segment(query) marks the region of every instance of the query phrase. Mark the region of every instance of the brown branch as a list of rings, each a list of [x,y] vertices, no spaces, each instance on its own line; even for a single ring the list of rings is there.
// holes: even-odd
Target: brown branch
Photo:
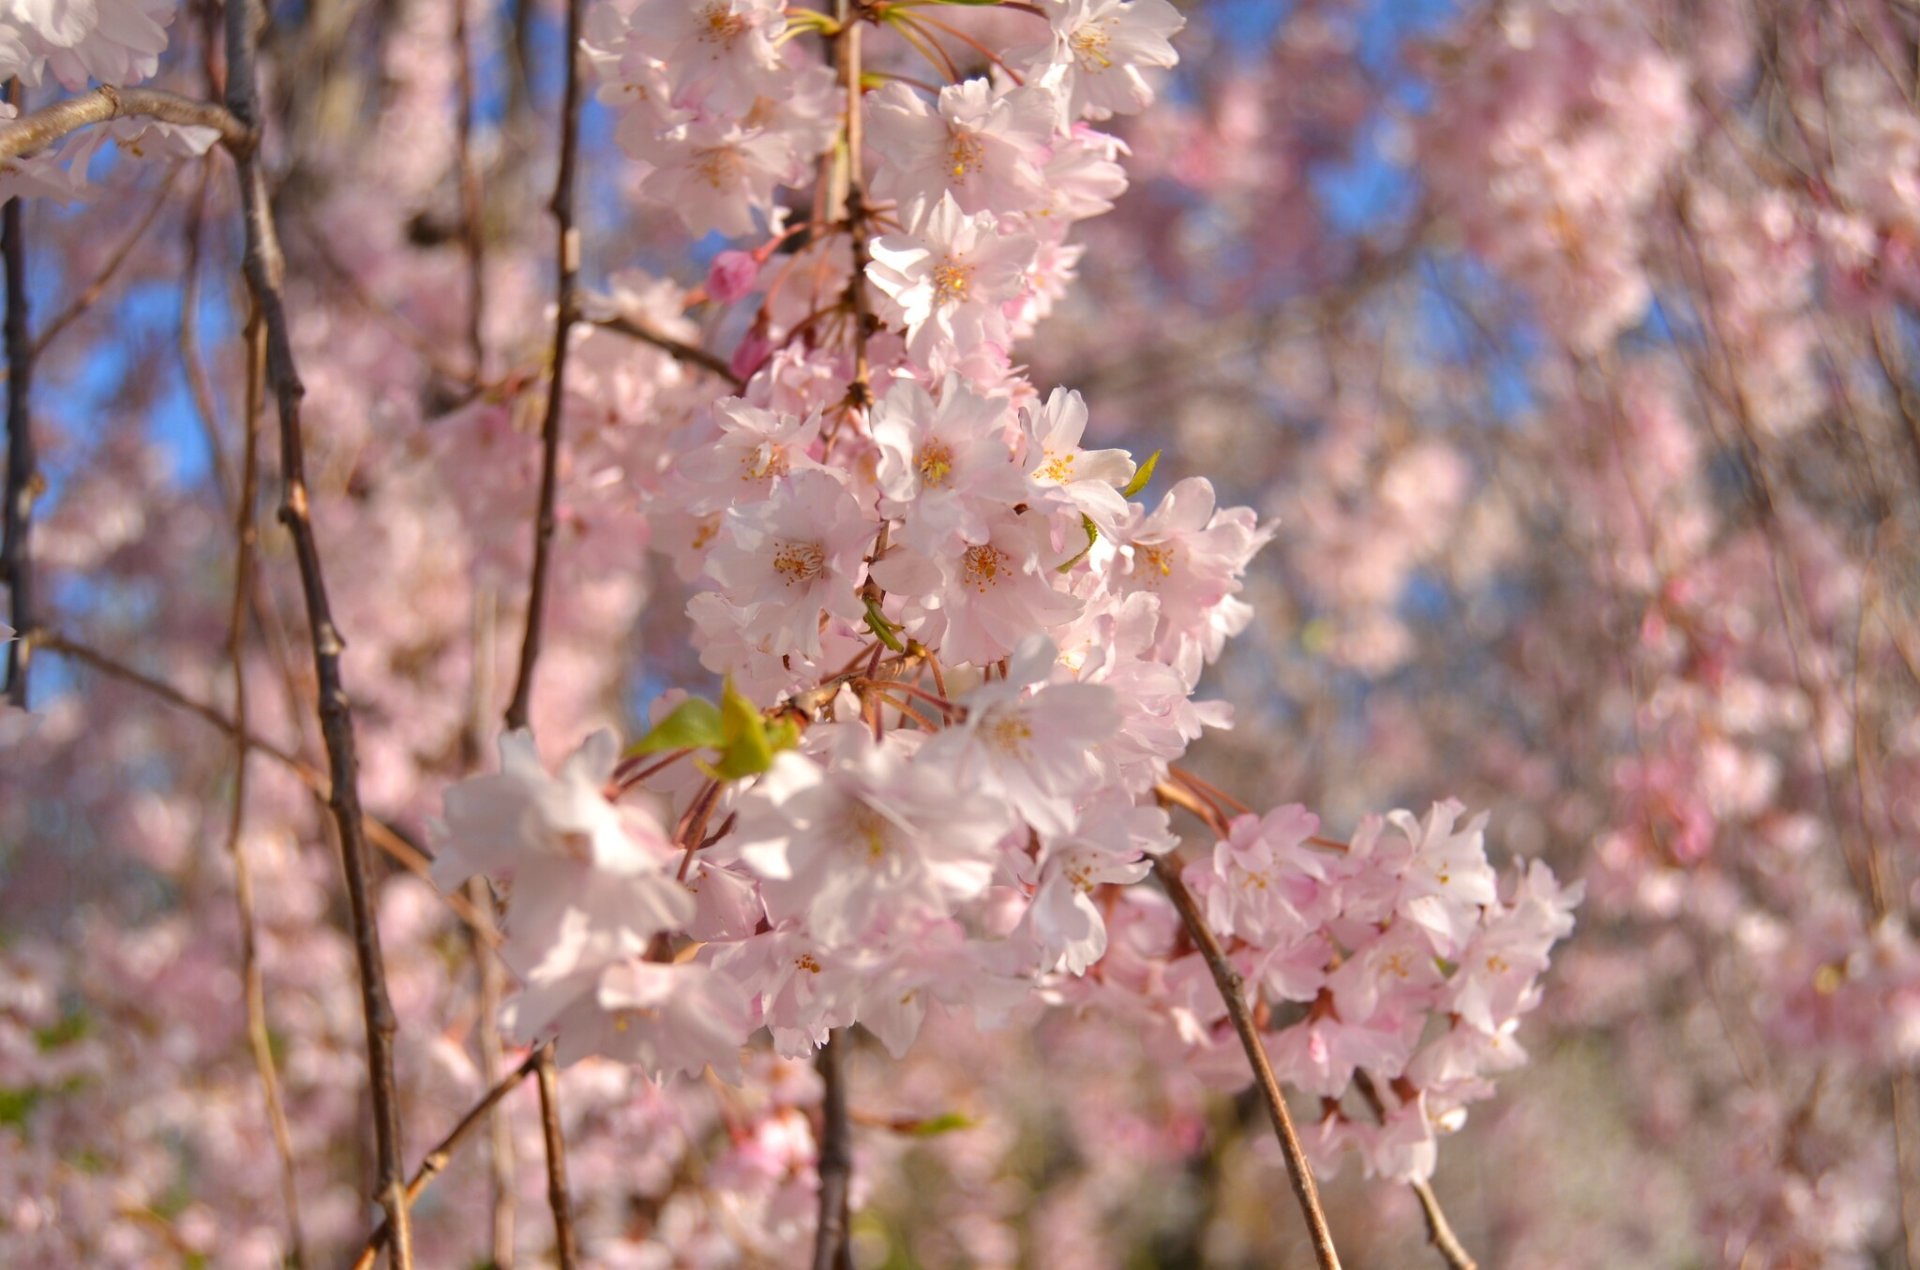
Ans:
[[[873,404],[867,342],[874,324],[867,287],[867,271],[870,260],[861,164],[863,114],[860,105],[862,49],[861,44],[862,24],[851,0],[837,0],[836,13],[841,28],[835,42],[835,54],[847,97],[845,123],[846,147],[846,183],[844,209],[852,261],[845,298],[853,314],[853,377],[847,390],[847,405],[864,410]]]
[[[556,1259],[562,1270],[570,1270],[578,1264],[577,1242],[573,1225],[567,1175],[564,1135],[560,1121],[557,1068],[553,1043],[549,1042],[536,1050],[533,1059],[537,1070],[544,1146],[546,1156],[549,1204],[555,1219]],[[576,6],[580,0],[570,0]]]
[[[496,1108],[490,1117],[489,1133],[491,1264],[499,1270],[512,1270],[515,1258],[516,1199],[515,1169],[516,1151],[511,1122],[504,1108]],[[505,967],[492,951],[498,941],[490,942],[479,929],[470,927],[470,950],[475,964],[478,982],[478,1044],[483,1078],[491,1084],[499,1079],[504,1060],[504,1048],[497,1020],[506,989]],[[475,912],[486,921],[495,901],[486,879],[475,877],[467,884],[467,897]]]
[[[454,0],[454,26],[452,37],[455,46],[459,103],[456,129],[462,241],[466,260],[468,296],[467,333],[473,380],[483,381],[485,366],[484,321],[485,302],[484,205],[478,168],[473,154],[475,84],[468,28],[467,0]]]
[[[1231,964],[1178,873],[1163,857],[1154,859],[1153,869],[1210,969],[1250,1063],[1285,1158],[1292,1187],[1306,1221],[1319,1270],[1339,1270],[1340,1263],[1310,1169],[1277,1080],[1259,1037],[1246,997],[1244,981],[1238,970]]]
[[[34,337],[33,350],[36,355],[42,354],[58,335],[87,312],[105,292],[115,275],[145,236],[168,201],[182,165],[176,163],[172,166],[154,198],[136,226],[112,252],[91,281]]]
[[[30,552],[31,513],[41,486],[28,408],[34,353],[28,318],[22,201],[13,197],[0,210],[0,252],[4,252],[5,298],[4,333],[8,370],[7,411],[8,452],[5,483],[4,544],[0,548],[0,568],[9,590],[11,623],[20,636],[7,644],[6,699],[23,710],[27,705],[28,670],[32,654],[34,615]],[[8,83],[6,98],[17,107],[24,91],[16,78]]]
[[[189,393],[208,453],[214,484],[223,501],[232,502],[220,430],[220,420],[211,381],[201,356],[199,333],[199,272],[203,251],[206,205],[213,175],[211,161],[203,164],[191,214],[185,226],[185,255],[182,274],[180,316],[175,341]]]
[[[560,120],[561,134],[557,169],[550,209],[556,223],[556,310],[552,343],[551,376],[542,427],[542,462],[534,534],[534,550],[523,638],[514,689],[504,720],[510,730],[528,725],[534,676],[541,649],[545,601],[556,521],[557,474],[565,395],[565,375],[570,332],[577,315],[576,287],[580,260],[580,239],[574,223],[574,192],[582,96],[581,53],[584,0],[567,0],[566,73]],[[557,1259],[561,1270],[573,1270],[578,1256],[567,1181],[564,1135],[560,1117],[557,1070],[552,1042],[536,1049],[550,1208],[554,1217]]]
[[[537,1065],[537,1055],[529,1055],[521,1064],[495,1084],[425,1156],[419,1168],[405,1186],[404,1197],[406,1205],[411,1206],[437,1176],[445,1170],[457,1148],[472,1131]],[[379,1251],[391,1238],[391,1225],[384,1221],[368,1238],[353,1265],[355,1270],[370,1270]]]
[[[1452,1228],[1431,1185],[1423,1179],[1413,1179],[1408,1183],[1421,1208],[1427,1228],[1429,1241],[1452,1270],[1477,1270],[1477,1263],[1460,1242]],[[1384,1125],[1387,1115],[1385,1105],[1371,1076],[1363,1069],[1355,1069],[1355,1082],[1365,1100]]]
[[[160,90],[105,86],[59,102],[0,126],[0,161],[37,152],[79,129],[120,118],[144,117],[171,124],[215,129],[223,145],[237,156],[251,151],[255,138],[246,118],[235,107],[230,86],[227,106],[196,100]]]
[[[725,380],[738,392],[744,388],[744,381],[737,376],[725,360],[710,351],[665,335],[624,315],[586,319],[591,325],[617,333],[647,344],[667,353],[675,359],[698,366]]]
[[[376,1192],[395,1233],[389,1253],[395,1270],[411,1270],[412,1254],[402,1175],[402,1124],[394,1071],[393,1040],[397,1025],[387,990],[373,901],[364,822],[357,784],[357,760],[353,723],[340,665],[344,642],[331,613],[318,546],[312,529],[300,408],[304,388],[297,371],[280,284],[283,264],[264,176],[251,147],[233,146],[245,228],[244,273],[267,341],[267,378],[276,398],[283,488],[279,517],[291,536],[304,593],[318,694],[318,712],[330,769],[329,806],[336,821],[360,982],[376,1149]],[[244,0],[226,6],[227,109],[249,133],[258,116],[254,7]]]
[[[817,1225],[812,1264],[813,1270],[840,1270],[851,1265],[849,1211],[852,1165],[850,1119],[847,1102],[844,1066],[844,1030],[831,1030],[817,1057],[817,1066],[823,1082],[822,1127],[817,1167],[819,1184]]]
[[[299,1268],[308,1264],[300,1213],[297,1178],[290,1132],[268,1034],[263,972],[258,957],[253,883],[242,839],[245,818],[246,780],[250,743],[246,726],[248,693],[245,657],[246,617],[257,537],[254,515],[259,430],[264,394],[264,342],[257,322],[247,332],[249,355],[245,409],[245,432],[240,495],[237,501],[234,579],[227,644],[233,682],[235,775],[227,848],[233,867],[249,1047],[262,1087],[270,1129],[281,1166],[283,1197],[287,1212],[292,1265]]]
[[[190,697],[168,683],[145,674],[100,651],[43,626],[32,633],[37,647],[51,653],[71,658],[196,716],[231,737],[238,729],[236,722],[211,706]],[[429,857],[403,834],[375,816],[364,815],[365,835],[400,867],[430,883]],[[250,749],[271,758],[289,770],[323,802],[331,802],[328,776],[288,749],[249,731],[245,736]],[[498,944],[498,936],[491,933],[492,927],[459,895],[446,895],[449,908],[472,928],[483,930],[491,946]]]

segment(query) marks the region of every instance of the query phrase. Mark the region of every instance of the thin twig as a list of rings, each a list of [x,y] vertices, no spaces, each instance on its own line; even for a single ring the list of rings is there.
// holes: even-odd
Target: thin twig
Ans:
[[[675,359],[698,366],[723,379],[738,392],[744,388],[744,382],[732,370],[726,361],[710,351],[663,334],[624,315],[588,319],[591,325],[617,333],[647,344],[667,353]]]
[[[114,276],[143,239],[169,200],[182,165],[176,163],[170,168],[157,193],[135,227],[112,252],[92,279],[35,337],[32,349],[36,355],[42,354],[59,334],[82,316],[104,295]]]
[[[4,251],[5,299],[4,334],[8,367],[7,412],[8,444],[4,517],[4,545],[0,549],[0,568],[9,589],[11,623],[20,635],[7,644],[7,700],[23,710],[27,706],[28,670],[32,653],[34,616],[30,552],[31,514],[40,488],[29,409],[34,352],[28,319],[22,200],[13,197],[0,209],[0,251]],[[8,82],[6,99],[17,108],[24,92],[17,78]]]
[[[501,1004],[507,990],[505,965],[491,951],[498,946],[496,898],[488,880],[477,876],[469,880],[464,891],[469,903],[487,926],[486,932],[470,926],[469,950],[474,961],[478,984],[477,1040],[483,1078],[489,1086],[499,1080],[504,1063],[504,1048],[498,1022]],[[469,773],[478,765],[492,716],[495,608],[493,587],[476,582],[471,637],[473,671],[470,677],[470,695],[460,748],[462,769]],[[510,1117],[503,1106],[490,1115],[489,1152],[492,1265],[499,1270],[511,1270],[515,1260],[517,1214],[516,1153]]]
[[[1423,1179],[1413,1179],[1408,1183],[1421,1208],[1427,1228],[1429,1241],[1452,1270],[1477,1270],[1477,1263],[1461,1243],[1452,1228],[1431,1185]],[[1375,1083],[1365,1069],[1355,1069],[1355,1081],[1364,1099],[1384,1125],[1387,1115],[1386,1108]]]
[[[410,1207],[437,1176],[445,1170],[458,1146],[495,1107],[537,1067],[537,1055],[529,1055],[522,1063],[495,1084],[425,1156],[419,1168],[405,1186],[404,1197]],[[353,1266],[355,1270],[370,1270],[379,1251],[390,1240],[391,1226],[384,1221],[368,1238]]]
[[[456,54],[459,105],[457,113],[457,154],[463,245],[466,260],[468,292],[467,337],[474,381],[482,381],[485,369],[484,323],[485,301],[484,206],[478,169],[473,152],[475,89],[466,0],[453,0],[454,18],[453,40]]]
[[[567,1175],[565,1144],[560,1118],[557,1073],[553,1042],[549,1042],[537,1049],[533,1057],[538,1076],[543,1137],[546,1155],[549,1202],[555,1220],[556,1258],[561,1270],[571,1270],[578,1262],[577,1242],[572,1221]]]
[[[267,340],[268,381],[276,396],[283,489],[279,516],[291,536],[304,592],[318,693],[318,711],[330,769],[329,805],[337,825],[360,982],[376,1147],[376,1191],[394,1232],[389,1254],[395,1270],[411,1270],[412,1254],[402,1170],[402,1122],[395,1079],[393,1041],[398,1026],[388,994],[373,901],[364,820],[359,798],[354,728],[340,667],[344,643],[331,614],[318,547],[311,524],[300,406],[304,389],[297,371],[280,285],[283,265],[264,176],[251,147],[230,146],[236,164],[245,228],[244,273]],[[258,118],[254,7],[251,3],[230,1],[226,7],[227,110],[251,134]]]
[[[542,463],[534,532],[534,551],[519,666],[505,721],[510,730],[528,726],[534,675],[541,649],[544,609],[556,520],[557,474],[565,395],[565,375],[570,332],[577,315],[576,285],[580,261],[580,239],[574,223],[574,187],[580,126],[583,0],[567,0],[566,71],[560,123],[561,131],[557,170],[550,210],[556,222],[556,309],[552,347],[551,376],[542,427]],[[536,1050],[549,1199],[555,1226],[557,1259],[561,1270],[573,1270],[578,1256],[571,1210],[553,1043],[549,1042]]]
[[[257,536],[254,515],[259,428],[264,396],[264,333],[256,321],[247,331],[248,357],[243,458],[235,522],[236,551],[228,636],[233,686],[235,777],[226,848],[233,866],[248,1038],[253,1060],[261,1082],[270,1129],[281,1166],[283,1195],[288,1217],[291,1263],[297,1268],[308,1264],[300,1213],[298,1185],[291,1136],[269,1039],[263,975],[258,956],[257,928],[252,877],[243,844],[248,760],[251,748],[247,728],[248,701],[245,653],[246,619]]]
[[[491,1233],[491,1264],[499,1270],[512,1270],[515,1258],[516,1200],[516,1153],[510,1117],[502,1106],[491,1113],[489,1129],[489,1153]],[[469,943],[478,978],[478,1044],[483,1078],[491,1084],[499,1079],[504,1058],[504,1048],[497,1019],[506,990],[505,968],[480,930],[470,927]],[[466,887],[467,898],[476,913],[491,924],[492,893],[486,878],[474,877]]]
[[[1178,873],[1163,857],[1154,859],[1153,869],[1210,969],[1250,1063],[1285,1158],[1292,1187],[1305,1218],[1318,1267],[1322,1270],[1339,1270],[1340,1263],[1309,1166],[1276,1077],[1258,1035],[1239,971],[1231,964]]]
[[[203,252],[206,204],[214,171],[210,161],[202,164],[201,177],[185,230],[185,260],[183,265],[180,318],[177,329],[177,345],[183,372],[207,449],[215,487],[230,508],[232,496],[227,480],[218,412],[211,383],[201,355],[199,336],[199,267]]]
[[[843,1029],[832,1030],[817,1056],[817,1066],[823,1082],[822,1129],[818,1159],[818,1215],[812,1263],[813,1270],[837,1270],[850,1264],[848,1213],[852,1164],[850,1120],[845,1086]]]
[[[145,674],[101,651],[43,626],[34,632],[36,647],[56,655],[69,657],[199,718],[231,737],[238,727],[235,721],[211,706],[190,697],[168,683]],[[386,822],[367,813],[363,821],[367,838],[398,866],[430,883],[429,858],[416,844]],[[330,803],[330,784],[327,775],[288,749],[249,731],[246,737],[250,750],[271,758],[289,770],[324,803]],[[491,933],[491,928],[460,895],[444,895],[450,909],[472,928],[486,932],[485,938],[497,946],[498,936]]]
[[[146,117],[170,124],[204,127],[216,130],[223,145],[237,155],[251,150],[254,139],[251,126],[235,107],[230,88],[227,106],[191,99],[161,90],[105,86],[64,100],[0,126],[0,161],[36,152],[79,129],[120,118]]]

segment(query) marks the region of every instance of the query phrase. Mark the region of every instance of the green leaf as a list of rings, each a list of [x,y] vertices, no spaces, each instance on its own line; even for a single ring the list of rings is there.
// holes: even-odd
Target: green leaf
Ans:
[[[646,734],[626,749],[625,756],[632,757],[661,751],[691,748],[721,748],[727,741],[720,710],[704,699],[692,698],[681,703]]]
[[[1057,571],[1063,573],[1068,571],[1088,554],[1099,537],[1099,530],[1089,516],[1082,515],[1083,528],[1087,536],[1087,543],[1079,552],[1058,567]]]
[[[955,1112],[949,1112],[915,1122],[906,1130],[910,1137],[933,1137],[973,1127],[978,1122],[971,1117]]]
[[[1162,450],[1155,450],[1145,463],[1139,466],[1133,478],[1122,490],[1123,496],[1130,498],[1144,489],[1152,478],[1162,453]]]
[[[724,780],[736,780],[766,771],[771,766],[774,754],[797,743],[798,729],[788,720],[770,728],[757,706],[735,689],[730,677],[725,681],[719,714],[724,737],[717,762],[703,768],[715,777]]]

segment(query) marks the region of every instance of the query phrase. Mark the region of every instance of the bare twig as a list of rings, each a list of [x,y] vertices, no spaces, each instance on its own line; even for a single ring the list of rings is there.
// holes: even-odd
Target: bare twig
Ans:
[[[571,1270],[578,1262],[577,1243],[572,1221],[564,1138],[560,1118],[554,1045],[551,1041],[537,1049],[533,1057],[538,1075],[542,1126],[547,1168],[549,1203],[555,1219],[556,1259],[562,1270]]]
[[[376,1191],[394,1232],[389,1252],[394,1270],[411,1270],[412,1254],[402,1174],[402,1125],[394,1071],[393,1039],[397,1024],[388,994],[373,902],[365,829],[358,791],[354,729],[340,665],[344,643],[331,614],[318,547],[311,525],[300,403],[304,390],[297,371],[280,285],[283,266],[264,177],[251,148],[233,144],[245,226],[244,272],[266,337],[268,381],[276,396],[283,489],[279,515],[292,540],[305,598],[319,700],[318,711],[330,769],[329,805],[337,825],[360,983],[376,1144]],[[254,7],[242,0],[226,8],[227,110],[251,134],[258,117]]]
[[[1452,1270],[1477,1270],[1477,1263],[1461,1243],[1452,1228],[1431,1185],[1424,1180],[1414,1179],[1408,1183],[1420,1205],[1427,1228],[1429,1241]],[[1376,1116],[1384,1123],[1388,1114],[1376,1084],[1364,1069],[1355,1069],[1355,1083]]]
[[[588,319],[590,324],[631,338],[661,350],[678,360],[698,366],[725,380],[738,392],[744,387],[744,381],[735,375],[726,361],[710,351],[665,335],[622,314],[608,317]]]
[[[1292,1186],[1308,1227],[1317,1265],[1323,1270],[1339,1270],[1340,1263],[1310,1169],[1277,1080],[1260,1039],[1246,997],[1243,977],[1231,964],[1178,873],[1163,857],[1154,859],[1154,871],[1208,965],[1249,1060],[1285,1158]]]
[[[136,226],[112,252],[92,279],[75,296],[34,338],[33,349],[36,356],[43,353],[58,335],[87,312],[105,293],[114,276],[144,238],[171,196],[181,165],[175,164],[169,170],[158,191]]]
[[[64,100],[0,126],[0,161],[39,151],[81,128],[121,118],[145,117],[172,124],[211,128],[218,133],[222,144],[237,155],[251,150],[254,138],[250,124],[235,108],[230,85],[228,106],[191,99],[161,90],[104,86]]]
[[[300,1214],[298,1186],[290,1132],[269,1039],[263,975],[258,958],[253,883],[242,839],[245,818],[246,778],[250,746],[247,728],[246,619],[257,536],[254,515],[259,428],[264,396],[264,332],[256,322],[247,331],[249,353],[245,409],[245,439],[236,514],[234,580],[227,645],[233,682],[235,774],[227,847],[233,867],[249,1047],[262,1087],[269,1124],[281,1166],[283,1195],[287,1211],[292,1264],[298,1268],[308,1264]]]
[[[164,681],[148,676],[107,654],[43,626],[34,632],[35,646],[50,653],[71,658],[199,718],[232,737],[238,726],[235,721],[211,706],[194,699]],[[429,882],[429,860],[422,850],[399,831],[373,815],[363,815],[366,837],[401,868]],[[251,751],[270,757],[290,771],[323,802],[330,802],[329,777],[292,751],[249,731],[246,738]],[[450,909],[491,944],[499,943],[491,923],[482,919],[461,895],[444,895]]]
[[[0,209],[0,252],[4,252],[5,298],[4,334],[8,366],[7,415],[8,442],[4,518],[4,546],[0,548],[0,567],[9,589],[12,624],[21,635],[7,644],[6,698],[22,710],[27,706],[28,669],[32,653],[34,616],[30,552],[31,514],[40,486],[29,412],[29,397],[34,356],[27,311],[25,250],[21,199],[12,198]],[[17,78],[7,86],[7,99],[17,107],[23,91]]]
[[[453,0],[454,18],[453,40],[456,54],[459,104],[457,114],[457,159],[463,244],[468,276],[467,337],[472,364],[471,373],[476,382],[482,381],[485,371],[484,323],[485,297],[484,208],[479,175],[473,152],[473,134],[475,89],[466,0]]]
[[[501,1270],[512,1270],[515,1258],[516,1200],[515,1167],[516,1155],[512,1125],[504,1108],[496,1108],[490,1116],[489,1135],[491,1264]],[[470,927],[470,949],[475,963],[479,997],[478,1042],[483,1080],[498,1081],[505,1056],[498,1022],[499,1011],[506,990],[505,969],[481,930]],[[470,880],[465,893],[476,914],[490,922],[493,897],[487,880],[477,877]]]
[[[404,1195],[406,1205],[411,1206],[438,1175],[445,1170],[455,1150],[472,1131],[495,1107],[537,1067],[537,1055],[529,1055],[522,1063],[495,1084],[425,1156],[419,1168],[406,1185]],[[391,1239],[391,1226],[384,1221],[369,1237],[354,1264],[354,1270],[370,1270],[378,1253]]]
[[[509,730],[528,726],[535,670],[541,649],[545,602],[556,517],[558,459],[565,398],[565,375],[570,332],[577,315],[576,287],[580,260],[580,239],[574,223],[574,189],[580,125],[583,0],[567,0],[566,69],[558,163],[550,209],[556,223],[556,308],[552,346],[551,375],[542,427],[542,463],[534,533],[534,551],[521,652],[512,696],[504,719]],[[573,1270],[578,1256],[570,1204],[554,1047],[551,1042],[536,1049],[550,1206],[555,1224],[557,1260],[562,1270]]]
[[[817,1066],[823,1081],[822,1130],[818,1162],[818,1216],[812,1264],[813,1270],[840,1270],[850,1264],[849,1209],[852,1166],[850,1120],[845,1086],[843,1030],[832,1030],[817,1057]]]

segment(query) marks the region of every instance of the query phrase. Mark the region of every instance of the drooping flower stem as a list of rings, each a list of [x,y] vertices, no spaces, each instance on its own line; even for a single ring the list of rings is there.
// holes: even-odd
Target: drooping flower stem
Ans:
[[[550,209],[556,224],[556,294],[550,377],[542,427],[542,459],[534,533],[534,551],[523,639],[514,690],[504,719],[509,730],[528,726],[534,673],[540,653],[545,601],[556,521],[557,481],[569,336],[576,316],[580,242],[574,219],[574,190],[580,125],[583,0],[568,0],[566,30],[566,74],[561,108],[559,158]],[[553,1046],[550,1042],[536,1050],[550,1205],[555,1223],[557,1260],[563,1270],[572,1270],[578,1256],[566,1176],[565,1147],[558,1103],[557,1072]]]
[[[401,1115],[394,1073],[393,1037],[398,1027],[387,990],[378,929],[375,922],[364,819],[359,799],[354,728],[340,667],[344,641],[332,618],[317,542],[311,524],[300,403],[305,390],[296,367],[281,287],[283,264],[266,183],[253,146],[234,146],[245,233],[244,270],[257,317],[265,329],[268,384],[276,397],[283,485],[280,518],[290,533],[302,583],[314,660],[320,721],[330,768],[329,806],[337,826],[359,974],[377,1152],[376,1190],[394,1232],[390,1256],[396,1270],[412,1266],[411,1241],[403,1192]],[[226,10],[227,110],[253,134],[259,128],[253,5],[233,2]]]
[[[1153,869],[1210,969],[1253,1070],[1283,1154],[1291,1183],[1306,1221],[1319,1270],[1339,1270],[1340,1263],[1310,1168],[1277,1079],[1260,1040],[1246,997],[1243,977],[1231,964],[1178,873],[1163,857],[1154,859]]]

